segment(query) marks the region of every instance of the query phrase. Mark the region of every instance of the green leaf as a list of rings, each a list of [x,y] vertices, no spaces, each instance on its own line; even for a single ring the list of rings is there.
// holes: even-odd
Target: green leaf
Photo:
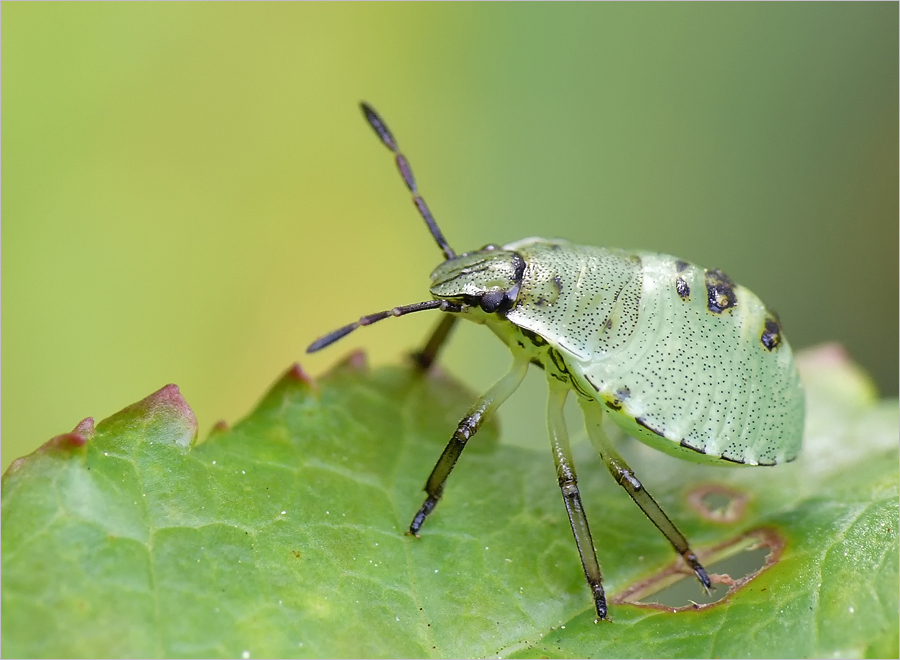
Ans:
[[[713,605],[678,610],[648,604],[657,576],[677,577],[672,549],[608,475],[586,441],[575,444],[581,487],[611,602],[611,622],[596,622],[548,452],[498,444],[496,428],[487,424],[470,444],[448,482],[447,492],[418,539],[402,534],[423,499],[422,485],[457,422],[476,397],[439,372],[424,375],[400,366],[369,371],[357,354],[315,384],[295,367],[277,383],[251,415],[232,429],[218,428],[205,442],[193,444],[197,423],[174,385],[94,426],[89,420],[12,465],[2,487],[2,639],[4,656],[553,656],[896,656],[898,652],[898,402],[876,400],[867,379],[832,346],[801,360],[809,399],[805,448],[798,462],[772,469],[719,469],[682,462],[625,441],[631,465],[704,559],[729,554],[730,543],[762,538],[770,565]],[[704,492],[744,504],[721,513],[710,510]]]

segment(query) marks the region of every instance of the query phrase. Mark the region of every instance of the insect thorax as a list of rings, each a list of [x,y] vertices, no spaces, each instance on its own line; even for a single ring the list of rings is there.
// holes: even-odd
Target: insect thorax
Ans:
[[[623,251],[577,245],[563,240],[527,239],[509,245],[464,255],[440,265],[432,275],[432,294],[446,299],[450,295],[469,304],[464,317],[487,325],[516,353],[525,353],[532,362],[543,367],[550,376],[565,382],[584,397],[596,397],[596,391],[588,392],[576,363],[596,359],[623,346],[637,324],[642,280],[640,258]],[[507,308],[489,312],[491,305],[478,304],[478,295],[492,291],[505,291]]]

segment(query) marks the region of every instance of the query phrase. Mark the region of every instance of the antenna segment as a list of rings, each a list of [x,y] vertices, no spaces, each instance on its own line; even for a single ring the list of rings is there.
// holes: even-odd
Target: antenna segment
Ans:
[[[432,300],[393,308],[385,311],[364,316],[357,321],[342,327],[323,336],[312,343],[307,349],[306,353],[314,353],[332,344],[360,327],[369,325],[387,318],[403,316],[409,313],[433,309],[439,309],[443,311],[461,311],[460,306],[445,300]]]
[[[367,120],[383,143],[395,154],[395,161],[398,169],[405,183],[412,194],[413,201],[433,237],[444,254],[446,259],[451,259],[455,257],[455,253],[448,244],[423,198],[419,195],[416,183],[408,161],[399,149],[396,140],[383,120],[372,107],[365,102],[361,102],[360,106]]]

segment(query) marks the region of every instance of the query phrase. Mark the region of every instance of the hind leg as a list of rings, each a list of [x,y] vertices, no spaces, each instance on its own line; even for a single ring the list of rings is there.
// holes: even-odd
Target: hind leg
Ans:
[[[668,540],[694,572],[704,589],[709,593],[711,583],[706,571],[701,564],[685,538],[635,476],[632,470],[613,447],[602,427],[602,407],[596,400],[578,399],[584,413],[586,426],[589,438],[615,480],[624,488],[642,511]]]

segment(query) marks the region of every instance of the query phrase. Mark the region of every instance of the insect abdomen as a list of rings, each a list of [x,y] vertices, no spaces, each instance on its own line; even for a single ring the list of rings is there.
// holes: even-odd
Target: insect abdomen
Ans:
[[[631,432],[636,426],[639,438],[662,450],[704,462],[720,459],[741,464],[773,464],[793,459],[799,450],[804,416],[804,398],[789,345],[772,321],[774,317],[751,291],[733,283],[720,271],[707,271],[663,255],[641,253],[644,279],[639,315],[641,320],[627,348],[603,360],[595,360],[584,369],[585,377],[595,384],[602,398],[626,388],[631,394],[623,403],[616,419]],[[767,325],[774,331],[767,343]]]
[[[624,430],[660,450],[699,462],[727,461],[745,465],[772,464],[793,460],[800,448],[804,414],[804,398],[790,349],[777,319],[752,292],[734,283],[720,270],[705,270],[669,256],[650,253],[631,253],[529,238],[507,247],[523,254],[531,277],[508,320],[541,336],[564,357],[571,377],[584,379],[575,389],[594,392]]]

